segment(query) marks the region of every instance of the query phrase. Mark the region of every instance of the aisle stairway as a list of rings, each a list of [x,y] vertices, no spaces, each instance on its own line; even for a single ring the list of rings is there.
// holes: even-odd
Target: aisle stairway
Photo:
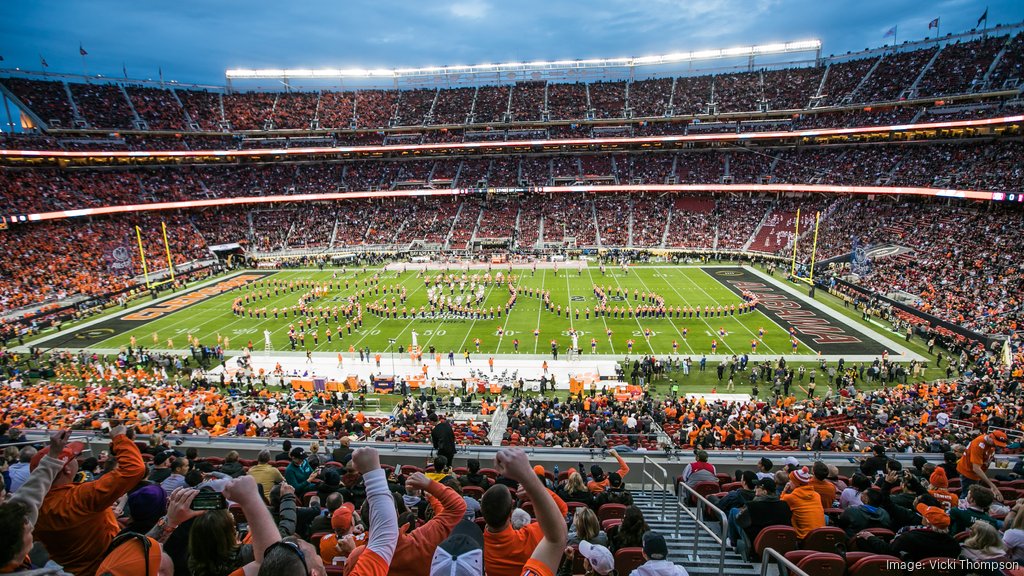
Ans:
[[[702,575],[717,576],[720,545],[714,542],[708,534],[700,529],[692,518],[684,513],[680,513],[679,526],[679,534],[676,534],[676,517],[673,509],[675,495],[658,490],[653,491],[631,490],[635,504],[643,511],[645,519],[651,529],[665,535],[669,549],[669,559],[685,568],[691,576]],[[731,576],[760,575],[760,565],[743,560],[735,551],[726,551],[724,565],[724,574]],[[698,537],[697,556],[692,558],[694,538]],[[720,523],[714,522],[709,525],[717,532]],[[666,504],[663,508],[663,497]]]

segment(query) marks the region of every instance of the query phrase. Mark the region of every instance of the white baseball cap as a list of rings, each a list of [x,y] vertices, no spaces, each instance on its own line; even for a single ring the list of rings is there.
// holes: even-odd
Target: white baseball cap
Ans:
[[[784,460],[784,464],[787,466],[799,466],[799,464],[798,460],[794,457],[790,456],[791,457],[786,457]]]
[[[603,576],[610,574],[614,569],[615,565],[614,558],[609,549],[604,546],[592,544],[586,541],[581,541],[579,547],[579,553],[589,561],[595,572]]]

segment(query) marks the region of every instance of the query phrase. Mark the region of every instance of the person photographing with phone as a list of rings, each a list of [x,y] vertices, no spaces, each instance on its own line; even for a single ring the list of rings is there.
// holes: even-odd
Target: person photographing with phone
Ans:
[[[43,501],[34,532],[36,538],[44,544],[54,560],[75,576],[94,576],[105,551],[121,529],[111,506],[123,495],[138,484],[146,476],[146,468],[140,452],[133,440],[134,432],[122,424],[112,427],[109,433],[111,440],[111,455],[116,461],[116,467],[95,481],[75,484],[74,479],[78,471],[77,457],[86,446],[76,442],[68,443],[59,454],[65,462]],[[32,467],[36,467],[50,450],[46,448],[40,451],[33,460]]]

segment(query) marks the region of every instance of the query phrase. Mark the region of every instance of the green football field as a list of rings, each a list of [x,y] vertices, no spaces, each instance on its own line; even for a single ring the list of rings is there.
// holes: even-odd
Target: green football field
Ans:
[[[576,330],[583,353],[626,355],[629,341],[633,340],[633,354],[673,354],[673,341],[678,342],[678,354],[694,355],[712,354],[712,341],[717,341],[717,354],[752,353],[752,341],[757,341],[756,354],[813,355],[816,351],[801,339],[794,353],[789,333],[758,310],[737,316],[676,318],[596,317],[593,310],[598,301],[592,289],[595,283],[605,288],[609,306],[640,305],[633,292],[659,294],[668,306],[694,307],[740,305],[741,297],[699,267],[634,268],[627,271],[609,268],[603,276],[597,265],[579,270],[517,269],[512,272],[520,295],[510,312],[493,319],[382,318],[369,312],[368,307],[387,298],[389,306],[394,292],[364,294],[359,300],[363,307],[363,327],[339,339],[334,319],[306,329],[305,345],[297,348],[321,352],[334,352],[369,346],[373,351],[387,350],[391,338],[408,348],[414,331],[423,350],[432,346],[442,352],[468,350],[475,353],[478,338],[481,354],[513,354],[518,339],[520,353],[550,354],[552,340],[556,340],[561,354],[571,343],[570,330]],[[360,290],[366,290],[366,280],[379,273],[379,287],[394,286],[406,288],[406,307],[429,306],[426,283],[421,273],[374,270],[341,272],[330,270],[286,270],[270,274],[248,286],[202,299],[186,308],[162,314],[152,321],[117,322],[104,339],[94,338],[89,348],[116,348],[128,345],[134,335],[138,344],[159,349],[168,347],[168,338],[178,350],[188,347],[188,334],[213,347],[219,337],[228,339],[228,351],[240,349],[251,340],[256,350],[263,350],[264,330],[270,331],[274,350],[291,350],[288,332],[299,320],[295,315],[275,319],[271,310],[294,306],[308,289],[284,290],[273,296],[272,281],[334,283],[333,289],[310,305],[327,307],[340,306]],[[248,306],[268,309],[269,319],[233,315],[232,303],[237,297],[270,289],[271,295]],[[506,283],[491,282],[484,290],[482,307],[500,309],[510,297]],[[545,309],[540,298],[527,296],[528,289],[549,291],[552,307],[562,306],[562,316]],[[465,292],[445,290],[445,297],[471,294],[468,285]],[[328,325],[335,334],[329,343],[324,334]],[[468,275],[483,275],[486,271],[469,270]],[[568,306],[575,310],[571,316],[564,313]],[[616,294],[621,288],[628,296]]]

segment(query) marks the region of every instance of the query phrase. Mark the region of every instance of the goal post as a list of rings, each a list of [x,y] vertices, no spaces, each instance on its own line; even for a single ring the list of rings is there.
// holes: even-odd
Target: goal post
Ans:
[[[175,273],[172,255],[169,246],[166,223],[161,221],[161,233],[164,250],[168,265],[169,278],[163,280],[158,282],[151,282],[150,280],[148,264],[146,259],[145,250],[142,237],[142,229],[136,224],[135,229],[139,252],[141,262],[146,286],[151,289],[175,281]]]

